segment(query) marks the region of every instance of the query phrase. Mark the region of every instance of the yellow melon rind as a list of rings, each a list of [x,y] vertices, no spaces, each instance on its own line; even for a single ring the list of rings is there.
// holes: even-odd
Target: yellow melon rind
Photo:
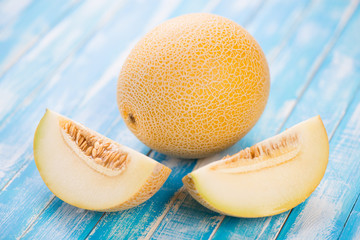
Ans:
[[[103,211],[112,212],[117,211],[124,210],[135,207],[143,203],[154,195],[163,185],[167,179],[171,172],[171,169],[163,165],[159,164],[155,167],[155,168],[152,174],[137,193],[128,200],[125,202],[119,205],[112,207],[108,209],[100,210]]]
[[[183,183],[190,195],[197,201],[202,205],[207,208],[215,212],[217,212],[223,215],[225,215],[227,214],[214,207],[202,197],[195,186],[194,180],[192,179],[191,174],[187,174],[189,175],[184,176],[182,180]]]

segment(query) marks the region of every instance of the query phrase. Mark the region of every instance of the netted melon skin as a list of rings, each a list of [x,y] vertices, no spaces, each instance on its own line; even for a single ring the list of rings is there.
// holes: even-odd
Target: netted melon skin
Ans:
[[[237,23],[216,15],[202,13],[184,15],[165,22],[154,29],[138,42],[124,63],[118,81],[117,99],[120,112],[130,130],[144,143],[149,147],[165,154],[186,158],[195,158],[204,157],[220,151],[234,144],[248,132],[255,124],[264,110],[268,98],[270,85],[269,71],[266,59],[259,45],[251,35]]]

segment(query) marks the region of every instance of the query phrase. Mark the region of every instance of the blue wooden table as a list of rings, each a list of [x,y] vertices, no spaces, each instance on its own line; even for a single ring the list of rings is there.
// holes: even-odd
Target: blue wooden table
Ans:
[[[359,0],[306,0],[298,1],[264,0],[200,1],[184,0],[164,1],[74,0],[0,0],[0,239],[226,239],[360,239],[360,128],[360,11]],[[227,17],[244,26],[260,43],[268,59],[271,73],[271,91],[268,104],[260,120],[248,135],[231,148],[211,158],[193,161],[172,158],[153,151],[138,141],[126,127],[120,116],[116,103],[116,91],[117,77],[126,56],[140,37],[164,20],[190,12],[210,12]],[[234,153],[261,140],[274,135],[294,124],[319,114],[323,118],[330,141],[330,159],[324,178],[314,193],[306,201],[290,211],[272,217],[253,219],[234,218],[217,214],[199,205],[182,187],[181,178],[195,168],[228,154]],[[66,204],[52,194],[44,184],[38,172],[33,159],[32,142],[35,129],[46,107],[70,117],[103,134],[154,158],[172,169],[172,173],[162,188],[149,200],[136,208],[116,213],[104,213],[82,210]]]

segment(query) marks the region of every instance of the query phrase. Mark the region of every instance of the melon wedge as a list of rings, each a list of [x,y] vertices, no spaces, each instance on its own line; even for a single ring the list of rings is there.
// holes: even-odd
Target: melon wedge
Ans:
[[[190,193],[197,201],[212,210],[226,215],[249,218],[269,216],[284,212],[296,206],[305,200],[313,192],[320,182],[325,172],[329,155],[329,146],[327,134],[321,118],[317,116],[296,125],[275,136],[243,150],[232,156],[228,156],[220,160],[207,165],[192,172],[183,178],[183,182]]]
[[[74,121],[47,109],[37,128],[34,139],[34,157],[36,165],[45,184],[57,197],[74,206],[85,209],[99,211],[116,211],[130,208],[138,205],[150,198],[163,184],[171,172],[169,168],[134,150],[121,145]]]

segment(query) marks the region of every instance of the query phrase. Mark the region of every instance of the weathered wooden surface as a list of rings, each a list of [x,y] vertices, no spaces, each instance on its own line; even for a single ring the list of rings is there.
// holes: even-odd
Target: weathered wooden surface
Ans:
[[[278,0],[232,1],[224,0],[202,1],[179,0],[167,1],[93,0],[71,1],[21,1],[1,0],[0,5],[0,239],[112,239],[276,239],[360,239],[360,204],[358,199],[360,191],[360,55],[360,12],[359,1],[327,0],[283,1]],[[268,58],[272,79],[270,96],[267,107],[260,120],[248,135],[231,148],[211,158],[192,161],[171,158],[153,151],[138,141],[126,127],[119,114],[116,103],[116,79],[126,55],[142,35],[164,20],[190,12],[210,12],[230,18],[247,28],[260,44]],[[272,217],[255,219],[245,219],[221,216],[199,205],[182,187],[181,178],[195,168],[228,154],[234,153],[261,140],[271,136],[296,123],[318,114],[323,118],[330,140],[330,160],[324,179],[309,199],[290,211]],[[41,179],[33,161],[32,142],[34,131],[46,108],[53,109],[82,123],[169,166],[173,171],[163,188],[149,200],[136,208],[116,213],[102,213],[82,210],[64,203],[50,192]]]

